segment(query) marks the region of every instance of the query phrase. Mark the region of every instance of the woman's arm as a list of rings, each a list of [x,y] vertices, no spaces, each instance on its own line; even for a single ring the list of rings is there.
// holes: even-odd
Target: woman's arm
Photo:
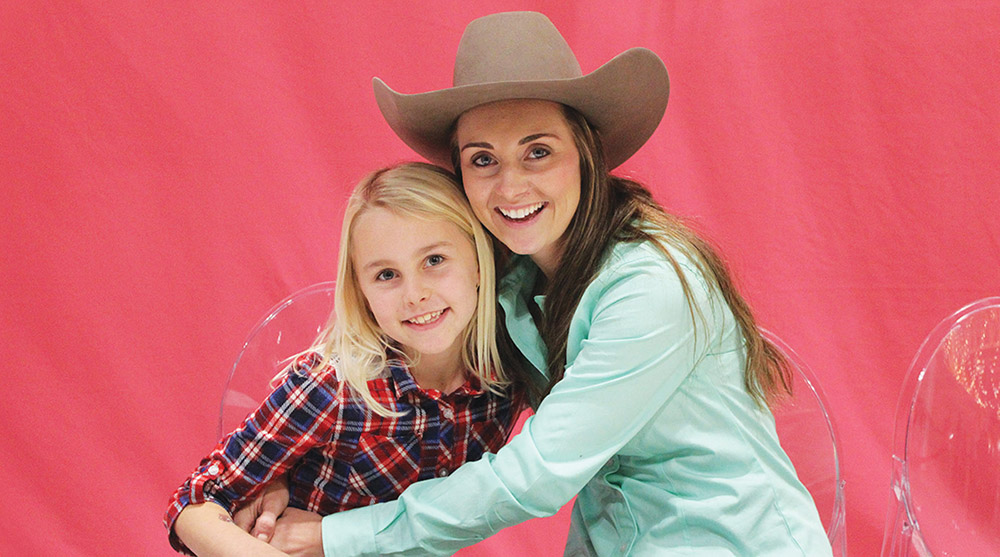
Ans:
[[[534,517],[551,515],[566,503],[659,412],[693,368],[698,354],[710,332],[699,322],[698,336],[694,334],[691,313],[675,272],[661,258],[648,255],[633,257],[623,268],[602,275],[587,289],[576,316],[586,318],[586,325],[575,325],[585,338],[570,339],[568,361],[573,362],[518,436],[494,455],[464,465],[449,477],[419,482],[407,489],[397,501],[330,515],[323,519],[323,543],[327,555],[388,555],[449,554],[489,536],[503,528]],[[688,275],[699,304],[705,312],[711,312],[700,282]]]
[[[233,523],[228,512],[222,507],[213,503],[187,505],[178,515],[174,524],[174,530],[177,535],[191,551],[200,557],[225,556],[251,556],[272,557],[287,556],[283,552],[263,541],[255,538]]]

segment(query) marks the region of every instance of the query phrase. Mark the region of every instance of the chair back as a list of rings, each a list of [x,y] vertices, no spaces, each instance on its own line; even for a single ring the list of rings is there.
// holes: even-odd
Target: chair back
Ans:
[[[335,281],[328,281],[311,285],[288,296],[266,312],[252,329],[237,357],[226,381],[220,408],[217,437],[221,439],[224,435],[240,426],[250,412],[257,408],[271,392],[271,381],[287,364],[289,358],[310,347],[331,317],[334,306]]]
[[[882,548],[882,556],[1000,555],[1000,296],[974,302],[942,321],[928,336],[918,351],[905,378],[896,410],[891,499]]]
[[[764,330],[764,335],[783,352],[791,364],[793,373],[793,397],[782,402],[773,409],[779,439],[783,448],[789,456],[800,480],[812,495],[832,546],[834,555],[840,557],[847,556],[846,544],[845,483],[841,474],[840,461],[842,454],[833,419],[828,410],[829,405],[817,379],[811,370],[792,349],[774,334]]]

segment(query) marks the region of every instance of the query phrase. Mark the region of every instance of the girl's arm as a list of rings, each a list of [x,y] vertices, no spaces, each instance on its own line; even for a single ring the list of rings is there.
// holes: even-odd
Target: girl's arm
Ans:
[[[272,557],[286,556],[286,554],[263,541],[255,538],[233,523],[228,512],[222,506],[212,503],[203,503],[185,506],[176,519],[174,525],[174,531],[190,550],[200,557],[225,556],[249,556]]]
[[[336,389],[310,370],[310,356],[304,356],[286,378],[248,418],[241,427],[227,436],[174,494],[164,520],[170,535],[170,543],[177,551],[184,551],[188,543],[201,543],[198,539],[185,537],[175,527],[182,513],[191,506],[213,503],[204,507],[216,512],[198,511],[187,520],[200,527],[187,529],[198,537],[206,531],[203,526],[217,527],[220,523],[241,531],[235,524],[221,522],[217,513],[224,512],[224,519],[230,518],[232,510],[261,490],[266,483],[283,475],[310,450],[322,443],[336,443],[338,409]],[[207,540],[224,547],[222,543],[209,535]]]

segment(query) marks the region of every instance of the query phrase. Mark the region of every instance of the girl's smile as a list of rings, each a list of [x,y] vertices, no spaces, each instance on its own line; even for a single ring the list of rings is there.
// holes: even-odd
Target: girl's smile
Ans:
[[[417,327],[428,326],[436,324],[447,309],[445,309],[427,313],[407,320],[407,323]]]

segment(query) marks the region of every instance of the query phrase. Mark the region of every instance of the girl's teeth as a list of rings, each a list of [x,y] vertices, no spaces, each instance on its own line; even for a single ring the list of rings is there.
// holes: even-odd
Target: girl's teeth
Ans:
[[[505,217],[517,220],[523,219],[541,209],[544,203],[540,202],[530,206],[518,209],[499,209],[500,211]]]
[[[440,311],[433,312],[416,317],[409,320],[411,323],[418,324],[424,324],[434,320],[440,316],[443,312],[443,310],[438,310]]]

